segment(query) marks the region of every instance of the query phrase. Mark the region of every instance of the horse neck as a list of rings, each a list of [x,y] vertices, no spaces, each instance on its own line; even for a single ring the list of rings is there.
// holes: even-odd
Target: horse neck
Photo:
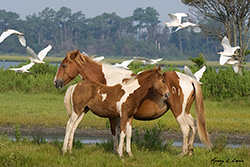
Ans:
[[[81,65],[79,65],[77,64],[80,75],[84,78],[90,80],[98,82],[104,84],[106,84],[106,81],[104,77],[104,73],[103,75],[101,64],[100,64],[96,62],[93,61],[85,63]]]
[[[117,68],[112,66],[108,64],[102,64],[102,70],[106,80],[108,86],[113,86],[118,83],[122,83],[125,77],[126,78],[131,78],[131,76],[133,73],[132,71],[120,68]]]
[[[133,81],[127,81],[132,83],[130,83],[132,86],[133,82],[138,82],[140,86],[139,88],[135,90],[135,92],[130,95],[135,97],[136,98],[131,98],[135,103],[139,105],[141,100],[148,94],[149,89],[153,87],[154,79],[155,78],[153,78],[148,75],[142,78],[137,76]]]
[[[155,77],[150,77],[155,74],[149,74],[149,75],[142,77],[144,78],[139,78],[138,81],[139,79],[139,83],[141,86],[141,90],[145,92],[145,96],[146,95],[149,89],[153,87],[153,84],[155,80]]]

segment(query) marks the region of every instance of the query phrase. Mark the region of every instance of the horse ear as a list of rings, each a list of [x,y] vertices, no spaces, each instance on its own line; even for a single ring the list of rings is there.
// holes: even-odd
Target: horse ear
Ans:
[[[73,59],[80,53],[79,50],[75,50],[71,52],[70,59],[72,60]]]
[[[160,67],[159,65],[158,70],[160,73],[162,69],[161,70],[161,66]]]
[[[157,68],[155,65],[153,69],[156,70]]]

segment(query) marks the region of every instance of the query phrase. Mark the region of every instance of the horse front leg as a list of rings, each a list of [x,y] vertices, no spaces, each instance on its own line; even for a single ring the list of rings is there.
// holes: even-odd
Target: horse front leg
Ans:
[[[131,149],[131,144],[132,130],[132,122],[133,118],[130,118],[127,123],[126,126],[126,135],[127,133],[126,142],[126,151],[130,157],[134,157],[133,156]]]
[[[126,127],[127,121],[128,119],[123,117],[123,115],[120,119],[120,136],[119,145],[117,150],[119,157],[122,157],[123,152],[124,140],[126,136]]]

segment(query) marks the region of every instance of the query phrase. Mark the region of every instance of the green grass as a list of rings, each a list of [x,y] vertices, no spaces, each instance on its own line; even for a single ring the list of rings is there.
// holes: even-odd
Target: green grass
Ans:
[[[176,147],[169,145],[164,149],[163,148],[151,149],[147,147],[140,147],[135,143],[132,144],[132,150],[134,157],[128,157],[126,152],[122,161],[112,149],[112,144],[108,143],[93,145],[74,145],[71,155],[67,154],[63,156],[61,151],[62,143],[57,141],[51,142],[46,142],[39,145],[33,141],[25,139],[15,142],[4,137],[0,138],[0,166],[16,166],[20,167],[27,166],[51,166],[55,167],[68,166],[97,166],[165,166],[219,166],[221,162],[217,161],[213,163],[212,159],[227,161],[222,164],[222,166],[250,166],[250,148],[243,145],[239,148],[230,149],[228,148],[221,149],[219,152],[215,151],[208,151],[207,149],[199,147],[194,147],[195,155],[193,156],[177,157],[181,151],[181,147]],[[48,94],[44,93],[36,94],[26,94],[14,92],[0,93],[0,126],[14,126],[18,125],[30,127],[33,126],[58,127],[65,127],[68,118],[63,105],[63,94]],[[220,132],[245,134],[249,133],[250,122],[249,103],[249,99],[241,99],[236,101],[228,100],[223,102],[205,101],[206,114],[206,121],[209,132]],[[133,125],[134,129],[152,128],[159,124],[164,130],[177,131],[181,130],[170,110],[164,116],[159,119],[152,121],[140,121],[134,120]],[[89,112],[80,123],[79,128],[87,128],[91,127],[106,128],[107,119],[97,117]],[[245,161],[236,163],[233,159]],[[191,113],[195,117],[193,105]],[[226,144],[222,142],[220,145]]]
[[[74,148],[71,154],[62,155],[60,142],[47,143],[39,145],[29,141],[14,142],[9,140],[0,139],[0,166],[12,167],[13,166],[19,167],[28,166],[34,166],[38,167],[47,166],[59,167],[68,166],[80,167],[85,166],[93,166],[98,167],[109,166],[157,166],[161,167],[170,166],[192,166],[196,167],[203,166],[219,166],[221,162],[213,162],[212,159],[227,161],[222,164],[224,166],[250,166],[250,162],[249,158],[250,154],[250,149],[243,146],[241,148],[233,149],[225,149],[218,153],[207,150],[204,148],[195,147],[195,155],[182,157],[176,156],[182,149],[178,147],[169,146],[168,149],[162,150],[157,150],[153,151],[146,148],[140,149],[134,144],[132,146],[133,157],[129,157],[125,153],[123,159],[120,159],[117,154],[112,151],[112,146],[108,143],[96,145],[85,145],[81,148]],[[233,162],[234,159],[243,161],[245,162]]]
[[[64,94],[48,94],[44,93],[36,94],[28,94],[13,92],[9,92],[0,94],[0,115],[0,126],[13,125],[19,124],[22,126],[36,126],[55,127],[53,126],[65,127],[67,122],[68,117],[63,104]],[[242,99],[238,100],[229,100],[222,102],[220,102],[205,100],[205,115],[207,126],[209,132],[237,133],[244,134],[248,134],[250,125],[250,115],[249,108],[250,106],[249,99]],[[170,109],[165,115],[158,119],[151,121],[141,121],[133,120],[133,128],[150,128],[160,123],[165,129],[165,130],[176,131],[180,132],[180,128]],[[88,112],[79,125],[79,128],[88,128],[93,127],[102,128],[106,128],[108,119],[99,117],[89,112]],[[194,104],[190,113],[195,117]]]

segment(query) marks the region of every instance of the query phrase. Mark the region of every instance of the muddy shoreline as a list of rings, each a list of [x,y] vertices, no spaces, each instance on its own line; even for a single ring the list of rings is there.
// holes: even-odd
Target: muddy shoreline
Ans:
[[[58,138],[63,138],[65,133],[65,127],[55,127],[51,128],[43,127],[26,127],[22,126],[21,125],[20,130],[22,136],[54,136],[55,138],[60,137]],[[112,140],[112,136],[110,130],[108,129],[101,129],[93,128],[85,129],[77,128],[75,135],[77,137],[85,137],[85,136],[89,137],[104,138]],[[219,136],[223,136],[223,135],[227,136],[228,144],[241,144],[245,143],[246,145],[250,145],[250,135],[249,133],[245,135],[241,134],[220,133],[210,133],[211,142]],[[162,136],[165,141],[182,141],[182,134],[178,132],[175,132],[165,131]],[[1,126],[0,129],[0,135],[14,136],[15,134],[15,127],[7,126]],[[195,142],[200,142],[198,135],[196,135],[195,140]],[[135,135],[135,130],[133,130],[133,135]]]

